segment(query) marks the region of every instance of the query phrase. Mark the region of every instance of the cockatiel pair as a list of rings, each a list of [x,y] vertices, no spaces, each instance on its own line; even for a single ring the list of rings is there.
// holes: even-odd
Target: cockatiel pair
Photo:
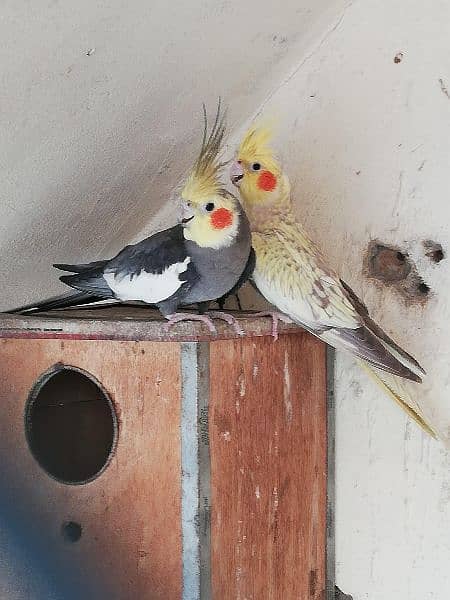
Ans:
[[[414,403],[402,386],[399,377],[420,383],[424,371],[415,359],[403,350],[370,318],[367,309],[352,290],[327,265],[317,246],[312,242],[293,215],[290,184],[270,146],[270,131],[263,128],[251,128],[239,147],[237,158],[231,169],[231,180],[238,188],[253,231],[251,236],[247,217],[235,197],[226,191],[220,179],[221,165],[218,159],[224,132],[224,124],[219,105],[215,122],[208,137],[206,125],[200,154],[182,192],[184,214],[181,224],[156,234],[135,245],[125,247],[115,258],[84,265],[54,265],[73,274],[60,278],[79,292],[20,308],[15,311],[46,310],[105,299],[142,302],[156,305],[171,324],[186,319],[197,319],[205,322],[214,332],[214,325],[206,315],[195,315],[177,312],[179,307],[197,303],[203,310],[211,302],[236,291],[253,272],[253,281],[264,297],[292,320],[335,348],[346,350],[356,356],[376,380],[424,430],[434,436],[434,431],[414,407]],[[242,333],[232,316],[216,312],[212,316],[223,318]]]
[[[215,326],[208,315],[177,312],[179,307],[195,304],[204,312],[210,303],[236,291],[252,271],[254,263],[249,222],[237,199],[226,190],[220,178],[222,166],[219,159],[225,128],[219,102],[215,121],[208,136],[206,112],[204,110],[204,133],[200,153],[181,193],[183,213],[181,223],[169,229],[159,232],[136,244],[127,246],[114,258],[81,265],[55,264],[56,268],[73,273],[59,277],[63,282],[79,291],[20,308],[9,312],[33,312],[84,304],[106,299],[115,299],[123,302],[132,301],[155,305],[168,320],[168,326],[183,320],[198,320],[203,322],[215,333]],[[227,321],[239,335],[243,333],[236,319],[228,314],[211,310],[209,315]]]
[[[347,351],[354,355],[391,397],[429,434],[436,437],[432,428],[419,413],[419,409],[404,387],[400,378],[420,383],[425,372],[416,360],[396,344],[370,317],[367,309],[351,289],[327,264],[319,249],[311,240],[293,214],[290,183],[271,147],[271,130],[265,127],[252,127],[243,138],[230,171],[230,177],[233,184],[239,188],[241,200],[250,222],[252,231],[252,244],[257,257],[252,279],[257,288],[269,302],[295,322],[333,347]]]

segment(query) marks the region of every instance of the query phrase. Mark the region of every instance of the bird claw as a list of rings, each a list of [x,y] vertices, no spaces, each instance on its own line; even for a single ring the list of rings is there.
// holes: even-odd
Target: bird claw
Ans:
[[[181,321],[199,321],[203,323],[208,327],[209,331],[215,335],[217,335],[217,330],[214,324],[210,318],[205,315],[186,313],[175,313],[166,316],[167,321],[166,325],[167,331],[175,324]]]
[[[283,313],[275,311],[261,311],[252,315],[252,317],[271,317],[272,321],[272,325],[271,334],[275,341],[278,339],[278,321],[280,321],[289,324],[293,323],[292,319]]]
[[[236,318],[229,314],[221,311],[208,311],[207,314],[214,318],[223,320],[234,329],[235,333],[240,336],[244,336],[244,331]]]

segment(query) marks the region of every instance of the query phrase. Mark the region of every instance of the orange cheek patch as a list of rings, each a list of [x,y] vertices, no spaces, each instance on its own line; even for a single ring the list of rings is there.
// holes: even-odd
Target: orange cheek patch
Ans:
[[[232,212],[225,208],[219,208],[213,212],[211,216],[211,220],[212,226],[216,229],[222,229],[231,225],[233,221],[233,217]]]
[[[277,182],[277,178],[269,171],[263,171],[258,178],[257,183],[258,187],[265,191],[272,191],[276,186]]]

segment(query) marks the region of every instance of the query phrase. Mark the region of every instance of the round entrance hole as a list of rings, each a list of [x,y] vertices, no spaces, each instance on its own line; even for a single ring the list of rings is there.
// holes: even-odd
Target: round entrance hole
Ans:
[[[66,484],[80,484],[89,482],[101,474],[108,464],[115,447],[117,436],[117,417],[111,400],[94,377],[74,367],[59,366],[42,376],[30,393],[25,412],[25,423],[26,437],[31,453],[43,469],[52,477]]]

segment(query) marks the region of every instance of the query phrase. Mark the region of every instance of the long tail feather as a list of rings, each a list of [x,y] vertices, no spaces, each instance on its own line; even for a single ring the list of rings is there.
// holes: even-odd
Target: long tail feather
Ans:
[[[414,357],[408,353],[395,342],[368,316],[365,320],[366,327],[376,336],[387,350],[393,356],[405,367],[420,378],[426,374],[426,372]]]
[[[377,325],[370,316],[367,308],[351,288],[341,279],[340,281],[349,299],[364,322],[366,332],[367,331],[378,340],[378,342],[399,365],[411,373],[413,376],[409,378],[419,382],[426,373],[416,359],[402,348]],[[398,372],[400,376],[408,378],[406,374]],[[396,372],[391,368],[386,369],[391,372]],[[377,362],[372,361],[374,365]],[[379,344],[377,349],[380,350]],[[368,358],[362,356],[360,358]]]
[[[12,314],[45,312],[46,311],[84,305],[98,302],[104,298],[83,292],[69,293],[71,292],[61,295],[52,297],[42,301],[14,308],[5,312]]]
[[[348,351],[356,357],[365,361],[375,367],[403,378],[420,383],[422,378],[414,371],[412,371],[409,365],[405,365],[405,360],[401,360],[397,353],[376,335],[366,326],[363,326],[356,329],[342,328],[335,328],[323,331],[319,335],[320,338],[337,349]]]
[[[400,380],[389,374],[373,368],[363,361],[357,361],[360,365],[393,400],[428,434],[435,439],[439,438],[431,425],[426,422],[425,418],[420,415],[411,405],[415,403]]]
[[[72,273],[81,273],[95,269],[101,268],[105,265],[107,261],[101,260],[102,261],[97,261],[89,263],[83,264],[72,264],[58,263],[52,264],[56,269]]]

